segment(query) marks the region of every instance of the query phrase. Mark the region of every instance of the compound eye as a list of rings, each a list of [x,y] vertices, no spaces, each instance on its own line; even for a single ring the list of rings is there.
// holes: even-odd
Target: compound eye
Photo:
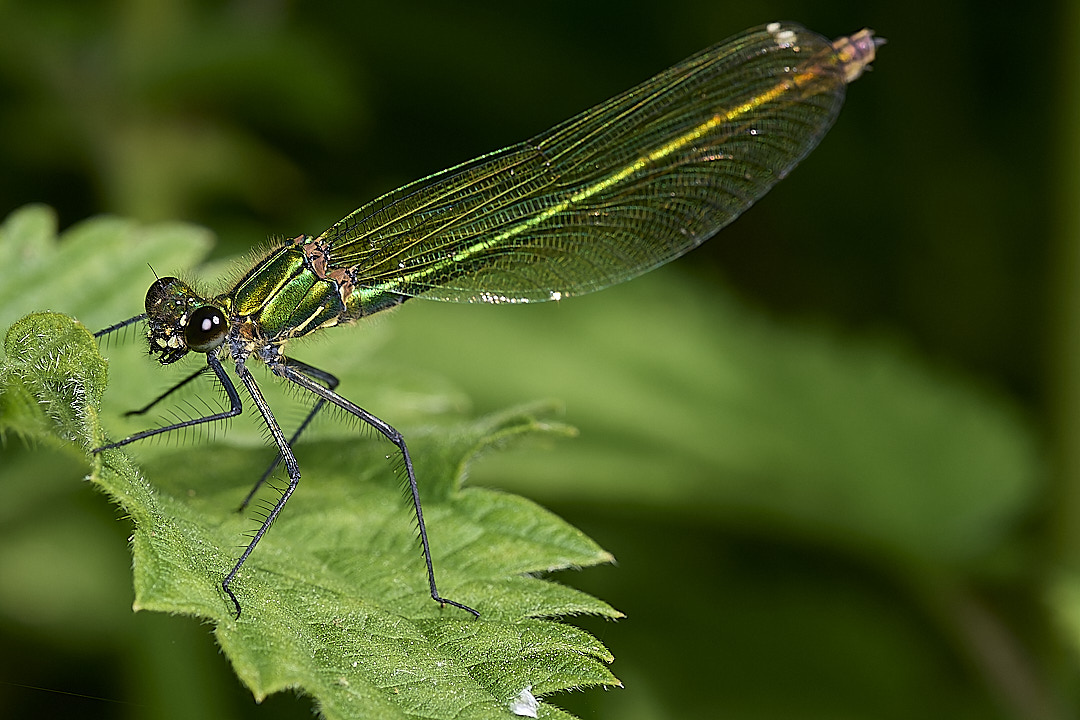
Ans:
[[[197,352],[208,353],[219,347],[223,343],[228,331],[228,323],[221,310],[213,306],[203,306],[192,312],[189,321],[184,329],[184,336],[189,349]]]

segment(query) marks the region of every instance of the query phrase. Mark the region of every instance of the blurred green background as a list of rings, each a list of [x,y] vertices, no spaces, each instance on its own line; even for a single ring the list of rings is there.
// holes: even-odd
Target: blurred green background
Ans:
[[[587,718],[1072,718],[1079,701],[1072,572],[1080,565],[1080,400],[1077,79],[1072,67],[1080,19],[1075,3],[750,2],[550,0],[544,3],[392,3],[0,0],[0,216],[30,201],[56,207],[61,229],[98,213],[203,224],[218,234],[215,258],[231,257],[274,237],[317,233],[365,201],[423,175],[533,135],[728,35],[774,19],[792,19],[831,37],[870,27],[889,40],[871,72],[853,85],[836,127],[799,169],[739,221],[693,255],[629,285],[551,307],[481,308],[418,304],[377,327],[386,337],[381,360],[460,387],[478,413],[540,398],[559,398],[579,439],[490,458],[472,471],[470,482],[502,486],[535,499],[576,524],[619,558],[619,565],[560,578],[601,596],[630,616],[619,624],[582,622],[613,650],[626,690],[559,697],[553,701]],[[307,713],[307,700],[278,696],[256,708],[214,648],[208,629],[189,619],[130,613],[129,524],[80,480],[87,467],[76,457],[8,437],[0,455],[0,537],[0,716],[295,717]],[[859,425],[839,416],[861,402],[856,418],[904,418],[908,436],[864,437],[827,430]],[[736,384],[755,376],[762,385],[741,394],[739,412],[715,402],[722,371]],[[764,441],[765,435],[816,412],[819,422]],[[883,378],[884,391],[846,398],[866,378]],[[331,352],[350,353],[346,330],[320,344]],[[936,457],[974,457],[950,475]],[[788,437],[829,458],[819,468]],[[729,448],[744,442],[767,450],[738,457]],[[829,372],[787,372],[819,361]],[[910,377],[926,394],[898,392]],[[953,427],[961,415],[986,432]],[[849,372],[852,384],[816,382]],[[833,454],[822,437],[850,444]],[[934,479],[968,473],[955,487]],[[991,448],[962,440],[1003,438]],[[395,410],[371,407],[393,423]],[[362,388],[344,392],[364,404]]]

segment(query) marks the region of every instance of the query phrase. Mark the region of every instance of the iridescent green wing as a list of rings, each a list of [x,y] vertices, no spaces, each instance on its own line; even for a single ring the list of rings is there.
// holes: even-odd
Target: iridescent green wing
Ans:
[[[348,215],[319,238],[329,243],[328,267],[354,269],[358,294],[394,293],[456,302],[533,302],[591,292],[647,272],[702,243],[746,209],[792,169],[821,140],[840,110],[846,85],[873,59],[875,42],[869,30],[833,43],[797,25],[774,23],[738,35],[683,62],[532,139],[431,176],[390,193]]]

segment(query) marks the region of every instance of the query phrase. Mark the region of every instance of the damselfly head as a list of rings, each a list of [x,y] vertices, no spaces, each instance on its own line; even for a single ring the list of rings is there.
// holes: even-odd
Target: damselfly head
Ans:
[[[147,336],[151,355],[159,355],[158,360],[163,364],[170,364],[182,358],[190,351],[208,353],[219,347],[225,340],[229,327],[227,317],[221,309],[209,303],[184,282],[174,277],[165,277],[157,280],[146,293],[145,304],[148,326]]]

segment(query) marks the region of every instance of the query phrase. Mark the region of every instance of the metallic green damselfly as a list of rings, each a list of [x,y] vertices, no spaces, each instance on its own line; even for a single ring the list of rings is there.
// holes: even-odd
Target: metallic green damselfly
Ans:
[[[817,145],[837,117],[847,86],[868,67],[880,42],[869,29],[832,42],[795,24],[774,23],[739,34],[664,71],[649,80],[525,142],[480,157],[395,190],[353,212],[317,237],[301,236],[272,249],[229,290],[207,298],[174,276],[157,279],[146,294],[145,313],[98,332],[97,337],[146,320],[150,353],[166,365],[195,352],[205,356],[207,364],[149,404],[144,411],[203,372],[212,371],[229,398],[229,410],[142,432],[98,448],[98,452],[170,431],[236,416],[243,410],[240,397],[222,362],[230,359],[280,451],[256,488],[284,461],[290,483],[221,584],[239,618],[241,605],[229,586],[297,486],[301,474],[291,446],[327,402],[343,409],[390,440],[401,454],[413,503],[432,598],[479,616],[474,608],[442,597],[438,592],[413,464],[401,433],[336,392],[337,377],[285,355],[286,342],[335,325],[348,324],[416,297],[453,302],[519,303],[558,300],[623,282],[678,257],[708,239],[768,191]],[[315,395],[316,403],[290,439],[286,437],[246,364],[252,356],[265,363],[274,374]]]

